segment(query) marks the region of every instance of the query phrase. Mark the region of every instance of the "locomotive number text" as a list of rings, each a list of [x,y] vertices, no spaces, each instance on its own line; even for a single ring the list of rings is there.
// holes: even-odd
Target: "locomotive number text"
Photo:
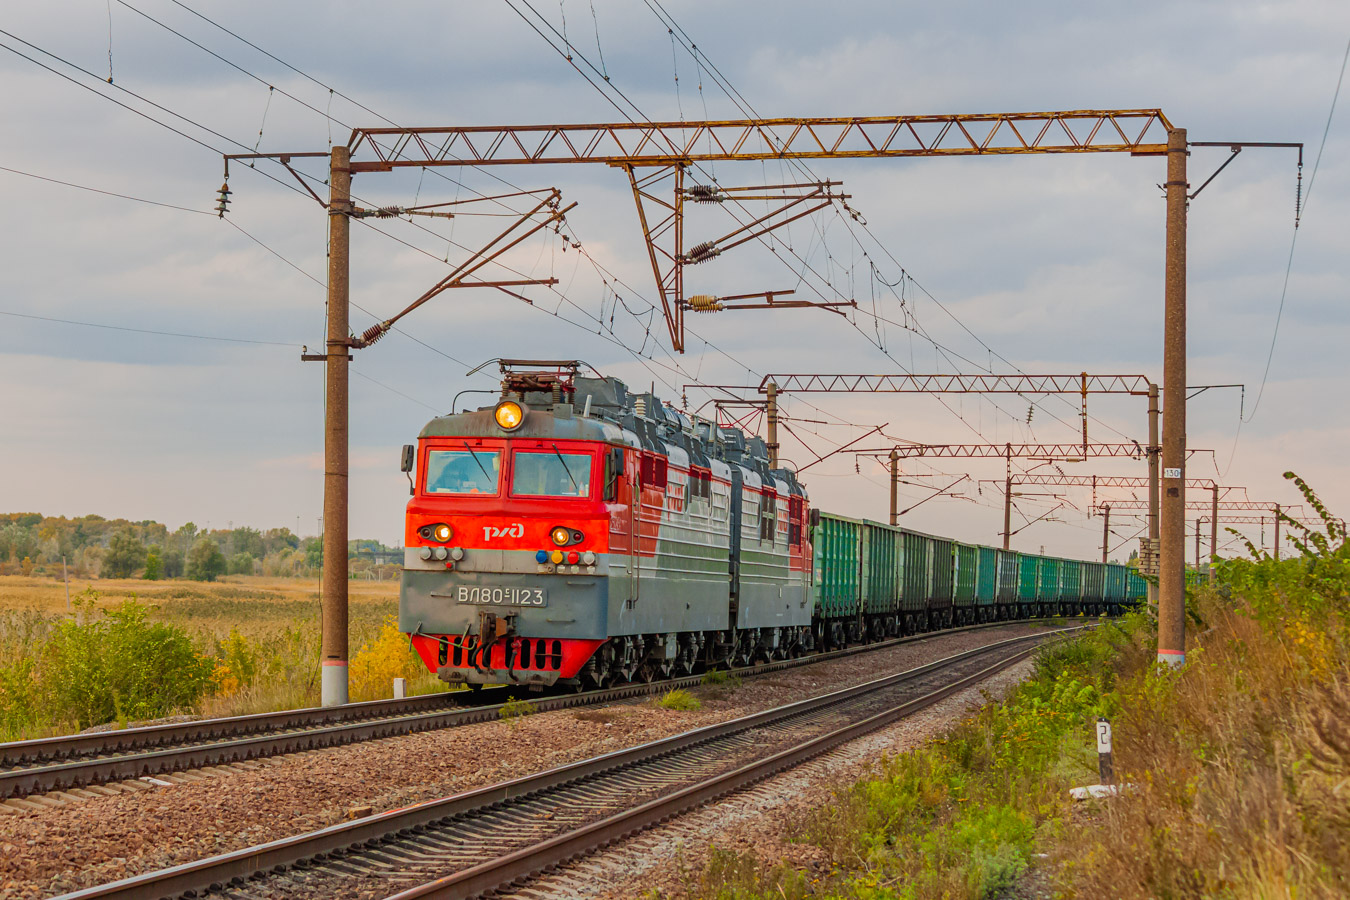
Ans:
[[[457,588],[456,601],[462,603],[514,606],[545,607],[547,603],[545,590],[541,588],[488,587],[461,585]]]

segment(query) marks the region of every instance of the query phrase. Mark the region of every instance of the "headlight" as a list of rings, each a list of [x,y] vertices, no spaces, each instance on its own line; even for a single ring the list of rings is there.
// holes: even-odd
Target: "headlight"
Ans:
[[[571,529],[563,526],[559,526],[552,529],[551,534],[551,539],[556,546],[567,546],[573,542],[573,533]]]
[[[453,529],[447,524],[440,523],[436,524],[425,525],[418,529],[418,534],[422,539],[442,543],[448,542],[453,535]]]
[[[514,401],[507,400],[499,403],[496,407],[494,413],[494,418],[499,427],[507,431],[512,431],[518,428],[523,422],[524,413],[520,404]]]

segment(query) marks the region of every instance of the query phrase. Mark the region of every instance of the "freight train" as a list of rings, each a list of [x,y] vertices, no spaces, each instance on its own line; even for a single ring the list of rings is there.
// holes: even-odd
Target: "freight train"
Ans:
[[[854,643],[974,623],[1049,615],[1116,614],[1145,595],[1145,582],[1128,566],[1037,556],[970,544],[814,509],[794,470],[772,466],[762,439],[674,409],[650,393],[632,393],[616,378],[582,376],[575,362],[502,360],[502,396],[493,406],[434,418],[402,455],[413,498],[408,502],[398,624],[429,669],[447,682],[581,689],[668,677],[795,656]]]

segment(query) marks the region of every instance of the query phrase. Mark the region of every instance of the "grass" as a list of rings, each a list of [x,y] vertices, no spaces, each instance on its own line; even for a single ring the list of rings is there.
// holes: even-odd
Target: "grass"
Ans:
[[[687,690],[676,688],[667,692],[659,699],[655,701],[655,705],[668,710],[681,711],[690,711],[702,709],[702,702]]]
[[[723,686],[731,688],[739,687],[741,683],[740,677],[722,669],[711,669],[704,673],[701,679],[701,684],[707,686]]]
[[[537,714],[539,710],[536,704],[526,699],[512,697],[502,707],[499,713],[499,718],[507,722],[513,729],[520,719],[525,716]]]
[[[21,576],[0,576],[0,740],[24,739],[71,731],[86,724],[84,717],[71,715],[52,704],[49,688],[68,676],[74,661],[61,668],[53,661],[52,640],[73,624],[84,636],[128,600],[144,610],[147,622],[171,628],[185,636],[200,657],[211,661],[211,676],[206,690],[197,699],[160,710],[154,703],[145,707],[156,712],[227,716],[318,704],[319,596],[314,580],[231,576],[214,583],[101,579],[71,581],[72,610],[67,613],[65,587],[60,580]],[[446,686],[425,670],[393,623],[397,608],[397,582],[350,582],[351,700],[360,701],[391,696],[393,677],[405,677],[409,695],[445,690]],[[132,710],[119,707],[119,711],[105,721],[130,722],[139,716]]]

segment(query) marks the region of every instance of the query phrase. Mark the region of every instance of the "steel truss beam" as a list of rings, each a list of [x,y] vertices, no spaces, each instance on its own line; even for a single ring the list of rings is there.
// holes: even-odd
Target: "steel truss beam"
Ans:
[[[1133,443],[1090,443],[1085,446],[1080,443],[995,444],[909,445],[857,451],[861,453],[888,453],[893,449],[900,458],[928,457],[933,458],[1031,458],[1067,461],[1098,457],[1128,457],[1143,459],[1146,455],[1146,448],[1139,444]],[[1207,451],[1191,450],[1190,453]]]
[[[1232,514],[1225,514],[1221,512],[1218,518],[1218,523],[1226,525],[1257,525],[1272,524],[1282,520],[1275,515],[1260,516],[1246,515],[1238,513]],[[1311,529],[1317,529],[1325,526],[1325,522],[1319,518],[1311,518],[1291,516],[1287,519]],[[1211,515],[1203,515],[1192,521],[1208,523],[1214,520]],[[1146,514],[1135,512],[1124,512],[1119,515],[1137,518],[1141,518]]]
[[[399,128],[355,128],[348,145],[353,154],[365,150],[376,158],[352,163],[352,172],[388,171],[400,167],[602,163],[611,165],[686,166],[704,161],[869,158],[924,156],[975,156],[1040,153],[1121,152],[1136,155],[1163,155],[1166,151],[1166,133],[1172,127],[1160,109],[1134,109],[975,114],[750,119],[677,122]]]
[[[764,377],[758,388],[762,394],[769,383],[775,384],[779,393],[856,392],[887,393],[910,393],[1111,394],[1148,395],[1150,380],[1144,375],[1094,375],[1081,373],[1070,375],[944,374],[771,374]]]
[[[1217,503],[1222,519],[1225,512],[1264,512],[1273,515],[1277,507],[1281,510],[1301,509],[1301,505],[1281,506],[1271,502],[1245,501],[1221,501]],[[1148,502],[1141,500],[1114,500],[1100,502],[1095,505],[1100,508],[1109,506],[1113,514],[1148,510]],[[1185,506],[1186,511],[1197,511],[1212,513],[1215,503],[1211,499],[1202,501],[1186,501]]]
[[[1013,480],[1018,483],[1054,486],[1115,488],[1146,488],[1150,486],[1149,479],[1143,477],[1125,476],[1038,474],[1019,474],[1013,476]],[[1189,489],[1198,489],[1213,490],[1215,486],[1214,480],[1199,478],[1187,478],[1184,485]],[[1219,486],[1220,491],[1246,490],[1240,487]]]

